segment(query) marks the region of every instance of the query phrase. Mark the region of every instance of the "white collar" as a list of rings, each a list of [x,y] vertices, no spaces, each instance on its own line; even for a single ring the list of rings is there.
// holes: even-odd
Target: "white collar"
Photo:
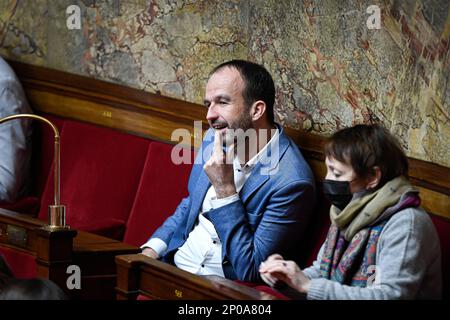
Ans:
[[[268,163],[268,161],[266,161],[268,157],[267,150],[271,144],[275,144],[278,143],[279,137],[279,130],[277,127],[276,130],[267,144],[254,156],[243,166],[242,167],[237,156],[234,159],[233,163],[234,169],[241,171],[245,173],[249,173],[255,167],[258,162]]]

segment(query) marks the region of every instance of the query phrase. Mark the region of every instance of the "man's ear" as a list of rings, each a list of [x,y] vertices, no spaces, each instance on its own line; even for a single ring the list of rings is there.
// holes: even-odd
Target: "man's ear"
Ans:
[[[254,102],[250,110],[250,115],[253,121],[257,121],[258,120],[262,117],[264,116],[266,109],[266,105],[264,101],[260,100],[259,100],[255,102]]]
[[[366,189],[375,189],[378,185],[380,183],[381,177],[381,170],[378,166],[374,166],[372,169],[372,172],[367,176],[366,185]]]

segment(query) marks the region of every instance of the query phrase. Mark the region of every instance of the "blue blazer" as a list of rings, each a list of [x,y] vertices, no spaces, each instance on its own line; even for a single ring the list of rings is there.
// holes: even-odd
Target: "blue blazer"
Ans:
[[[252,282],[260,281],[259,266],[270,254],[279,253],[287,259],[298,260],[298,247],[315,204],[315,186],[312,172],[296,145],[284,132],[281,126],[277,126],[280,130],[279,143],[278,162],[260,163],[256,164],[239,194],[240,200],[210,211],[204,214],[214,225],[222,244],[222,266],[226,278]],[[209,129],[200,148],[188,182],[189,196],[183,199],[175,211],[151,237],[163,240],[169,246],[161,260],[173,264],[173,257],[178,248],[182,246],[195,225],[206,193],[211,185],[203,167],[209,156],[202,156],[205,150],[211,150],[214,137],[213,130]],[[260,174],[267,171],[276,172],[273,174]]]

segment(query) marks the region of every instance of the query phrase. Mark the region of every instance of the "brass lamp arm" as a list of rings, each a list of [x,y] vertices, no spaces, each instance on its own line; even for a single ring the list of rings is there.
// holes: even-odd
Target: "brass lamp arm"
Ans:
[[[60,205],[60,136],[58,128],[50,121],[44,117],[32,114],[17,114],[15,115],[8,116],[0,119],[0,124],[11,120],[24,118],[38,120],[47,124],[51,127],[54,133],[54,205],[49,207],[49,226],[55,228],[66,227],[65,222],[65,207]]]

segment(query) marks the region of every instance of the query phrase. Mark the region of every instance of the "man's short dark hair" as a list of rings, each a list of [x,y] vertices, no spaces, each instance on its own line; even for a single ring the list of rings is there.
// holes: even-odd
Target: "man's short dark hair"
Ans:
[[[378,188],[382,187],[385,183],[393,179],[398,176],[408,176],[408,160],[396,138],[383,126],[377,124],[367,125],[361,124],[352,127],[339,130],[330,137],[325,147],[325,154],[341,162],[351,165],[357,176],[363,178],[372,173],[373,167],[378,166],[381,171],[381,179]]]
[[[219,70],[228,67],[236,69],[240,74],[245,84],[245,87],[243,91],[243,97],[247,106],[251,106],[256,101],[260,100],[265,101],[267,118],[270,124],[274,124],[274,110],[273,110],[275,98],[275,86],[271,75],[263,66],[255,63],[243,60],[232,60],[223,63],[216,67],[211,73],[211,75],[215,73]]]

